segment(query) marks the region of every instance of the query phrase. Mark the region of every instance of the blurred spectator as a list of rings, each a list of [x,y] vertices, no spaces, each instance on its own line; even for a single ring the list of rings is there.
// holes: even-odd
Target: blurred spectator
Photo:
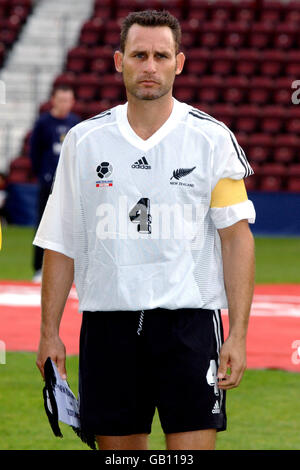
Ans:
[[[7,194],[6,190],[7,182],[7,178],[5,174],[4,173],[0,173],[0,221],[3,225],[3,221],[6,221],[7,219],[5,209],[5,205]]]
[[[52,92],[50,111],[41,114],[35,124],[31,135],[30,144],[30,155],[33,171],[38,179],[39,187],[38,218],[37,224],[38,226],[42,216],[51,190],[63,140],[70,128],[77,124],[81,119],[71,111],[75,103],[74,93],[71,87],[67,85],[57,85]],[[35,273],[32,281],[39,282],[41,279],[41,274],[43,255],[43,250],[38,247],[34,247],[33,267]]]

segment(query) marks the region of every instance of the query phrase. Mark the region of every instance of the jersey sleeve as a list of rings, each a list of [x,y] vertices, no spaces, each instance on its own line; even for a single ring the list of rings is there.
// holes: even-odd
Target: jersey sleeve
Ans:
[[[249,223],[254,223],[256,215],[254,205],[248,198],[244,182],[244,178],[254,174],[243,150],[239,145],[233,133],[229,129],[224,131],[216,141],[212,171],[212,189],[210,209],[212,219],[217,229],[224,228],[234,224],[240,220],[247,219]]]
[[[53,187],[35,237],[33,244],[45,249],[53,250],[61,253],[74,259],[73,234],[74,201],[75,195],[75,137],[70,130],[63,142],[54,182]]]

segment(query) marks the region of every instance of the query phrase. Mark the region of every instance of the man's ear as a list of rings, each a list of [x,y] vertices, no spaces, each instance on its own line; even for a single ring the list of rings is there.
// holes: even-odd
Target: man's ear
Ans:
[[[185,57],[184,53],[181,52],[177,54],[176,59],[176,75],[178,75],[182,72],[185,61]]]
[[[121,73],[123,68],[123,54],[119,51],[115,51],[114,55],[114,59],[115,69],[119,72]]]

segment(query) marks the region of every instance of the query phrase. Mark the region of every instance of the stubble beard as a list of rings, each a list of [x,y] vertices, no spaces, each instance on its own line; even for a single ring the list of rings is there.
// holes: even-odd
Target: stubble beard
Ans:
[[[140,100],[149,101],[158,99],[164,96],[169,93],[169,92],[172,87],[164,87],[166,88],[159,89],[155,91],[149,90],[140,90],[138,89],[128,90],[134,97]]]
[[[165,84],[159,83],[159,86],[154,90],[148,89],[143,89],[138,85],[134,83],[130,83],[126,78],[123,72],[123,80],[127,93],[139,100],[149,101],[158,99],[168,94],[172,90],[175,77],[175,73],[172,81]],[[150,76],[147,80],[151,80]]]

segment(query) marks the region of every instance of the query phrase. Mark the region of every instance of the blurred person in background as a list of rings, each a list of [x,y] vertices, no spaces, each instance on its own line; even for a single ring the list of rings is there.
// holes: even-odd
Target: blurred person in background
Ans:
[[[5,174],[4,173],[0,173],[0,221],[6,221],[6,217],[5,204],[7,196],[6,185],[7,187],[7,178]]]
[[[73,89],[67,85],[57,85],[53,90],[51,98],[51,109],[47,112],[41,114],[34,125],[30,141],[30,155],[33,171],[37,177],[39,186],[38,215],[37,225],[39,224],[47,202],[52,187],[61,149],[62,143],[68,131],[81,120],[71,111],[75,103],[75,99]],[[34,249],[33,264],[34,273],[33,282],[40,282],[43,254],[44,250],[36,246]]]
[[[6,221],[6,217],[5,204],[7,195],[6,192],[6,176],[4,173],[0,173],[0,251],[2,247],[2,236],[1,225],[3,225],[3,221],[7,222]]]

